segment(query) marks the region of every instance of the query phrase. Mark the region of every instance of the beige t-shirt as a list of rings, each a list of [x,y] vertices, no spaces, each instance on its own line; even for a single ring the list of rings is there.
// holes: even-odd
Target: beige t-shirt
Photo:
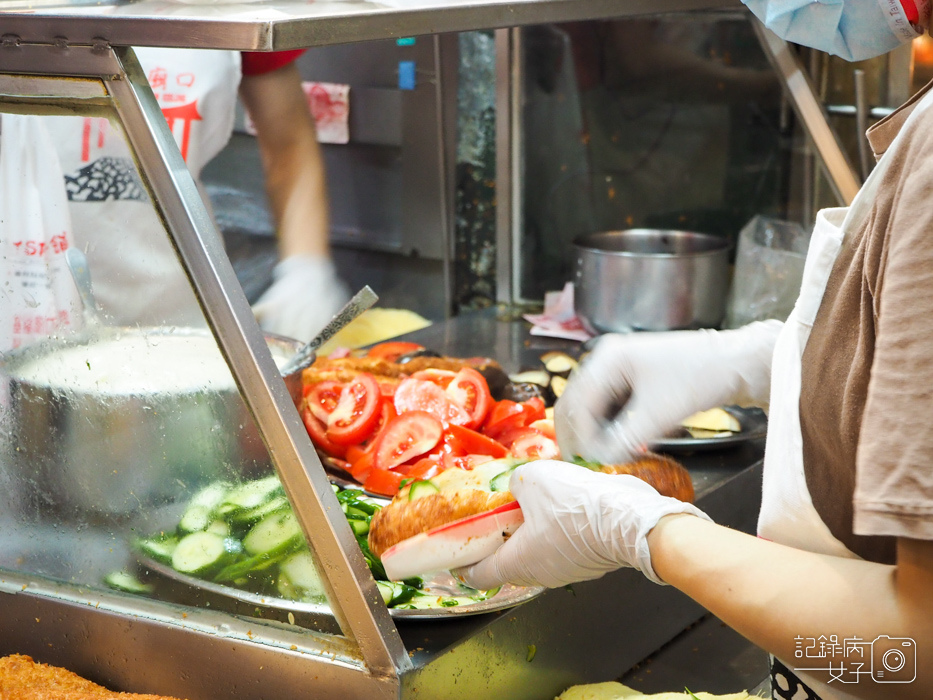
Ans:
[[[933,539],[933,109],[926,109],[903,135],[864,225],[847,236],[833,269],[803,357],[800,411],[806,479],[815,507],[833,534],[853,551],[868,560],[890,563],[895,561],[895,537]],[[901,110],[870,130],[870,140],[877,154],[885,152],[905,120]],[[917,97],[901,109],[914,109]]]

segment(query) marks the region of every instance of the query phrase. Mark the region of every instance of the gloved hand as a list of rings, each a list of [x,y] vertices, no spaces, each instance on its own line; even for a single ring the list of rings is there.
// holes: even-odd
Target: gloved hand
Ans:
[[[457,572],[467,584],[485,591],[507,582],[522,585],[542,585],[553,588],[574,582],[595,579],[611,571],[625,567],[636,567],[655,583],[663,584],[654,571],[646,537],[660,519],[667,514],[688,513],[710,520],[707,516],[693,505],[660,495],[653,487],[633,476],[605,474],[563,462],[543,460],[528,463],[517,468],[510,479],[510,489],[522,508],[524,522],[494,554],[480,562]]]
[[[649,441],[663,435],[692,413],[726,404],[767,406],[773,347],[783,323],[776,321],[766,321],[727,331],[704,330],[604,336],[571,378],[555,409],[555,428],[562,455],[568,460],[577,455],[607,464],[626,461],[642,450]]]
[[[277,334],[307,342],[320,332],[350,298],[346,285],[340,280],[330,259],[322,256],[296,255],[282,259],[273,270],[273,283],[252,307],[255,317],[264,331]]]

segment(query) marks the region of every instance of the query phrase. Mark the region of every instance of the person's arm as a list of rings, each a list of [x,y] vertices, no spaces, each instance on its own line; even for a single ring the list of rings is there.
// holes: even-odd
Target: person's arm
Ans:
[[[329,254],[329,220],[326,181],[322,152],[317,140],[314,121],[308,109],[297,65],[291,63],[274,71],[257,75],[243,75],[240,86],[240,96],[255,126],[264,170],[266,189],[279,238],[280,257],[284,259],[296,255],[311,255],[325,257]]]
[[[795,659],[795,638],[859,638],[868,645],[878,636],[909,638],[915,641],[917,680],[905,684],[877,683],[865,674],[858,683],[845,683],[844,691],[860,698],[933,698],[933,541],[899,539],[897,566],[811,553],[777,544],[712,523],[694,506],[663,496],[634,476],[601,474],[572,464],[543,460],[517,467],[508,486],[523,510],[524,523],[493,555],[458,572],[468,584],[480,589],[489,589],[506,582],[555,587],[596,578],[624,566],[636,567],[652,580],[678,588],[754,642],[793,667],[825,668],[851,662],[853,657]],[[828,683],[830,674],[812,673],[814,677]]]
[[[339,276],[330,257],[328,199],[324,164],[313,118],[308,108],[298,69],[293,62],[270,72],[243,76],[240,87],[240,96],[254,123],[263,166],[266,189],[278,236],[279,260],[273,271],[272,283],[253,306],[253,312],[263,330],[307,342],[323,329],[349,297],[346,286]]]
[[[892,566],[805,552],[734,531],[699,518],[682,515],[670,515],[662,518],[647,537],[654,571],[664,581],[681,590],[759,646],[794,666],[795,637],[814,638],[836,634],[840,640],[857,637],[868,643],[880,635],[913,639],[916,643],[916,681],[901,684],[879,683],[866,676],[859,682],[838,686],[860,699],[933,698],[933,542],[898,538],[898,565]],[[834,659],[798,659],[800,667],[847,663],[852,659],[841,654]],[[829,674],[814,674],[818,679],[829,681]]]

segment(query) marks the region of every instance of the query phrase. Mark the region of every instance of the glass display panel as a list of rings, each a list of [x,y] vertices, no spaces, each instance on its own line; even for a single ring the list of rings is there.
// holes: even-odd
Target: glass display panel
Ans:
[[[546,291],[559,289],[572,278],[573,239],[583,234],[640,227],[698,231],[735,239],[742,226],[757,214],[799,221],[801,197],[790,182],[800,138],[776,77],[745,17],[733,14],[701,13],[530,27],[523,31],[524,106],[523,231],[520,243],[520,293],[523,299],[541,299]]]
[[[109,589],[169,602],[249,616],[340,635],[305,539],[255,425],[212,334],[135,165],[118,122],[101,111],[34,116],[1,111],[14,108],[0,104],[0,234],[2,278],[0,400],[0,569],[79,586],[82,590]],[[301,343],[271,335],[266,338],[273,358],[281,368]],[[285,378],[295,400],[301,400],[300,371]],[[169,120],[182,146],[190,125]],[[78,290],[89,280],[86,296]]]

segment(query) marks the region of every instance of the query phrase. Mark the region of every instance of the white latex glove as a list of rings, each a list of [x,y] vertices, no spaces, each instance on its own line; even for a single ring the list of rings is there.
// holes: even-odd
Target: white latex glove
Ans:
[[[296,255],[285,258],[276,265],[273,272],[273,283],[252,307],[255,317],[264,331],[308,342],[320,332],[350,298],[346,285],[340,280],[332,263],[328,257]]]
[[[669,514],[688,513],[710,520],[707,516],[693,505],[660,495],[653,487],[633,476],[605,474],[564,462],[543,460],[528,463],[517,468],[510,479],[510,490],[521,505],[524,522],[508,540],[491,556],[476,564],[457,571],[467,584],[484,591],[508,582],[520,585],[541,585],[554,588],[578,581],[595,579],[624,566],[637,568],[654,582],[662,584],[652,566],[646,537],[662,517]]]
[[[708,330],[605,335],[573,375],[555,408],[555,428],[562,456],[569,459],[577,455],[606,464],[629,460],[651,440],[660,437],[695,412],[727,404],[767,406],[773,348],[782,325],[781,321],[765,321],[726,331]]]

